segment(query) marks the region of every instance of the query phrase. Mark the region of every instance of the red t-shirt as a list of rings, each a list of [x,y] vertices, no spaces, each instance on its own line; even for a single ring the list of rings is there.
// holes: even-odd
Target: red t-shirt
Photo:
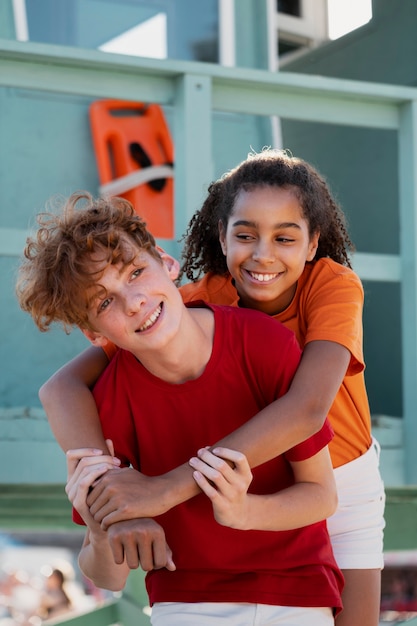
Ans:
[[[154,376],[141,365],[131,353],[119,350],[97,383],[94,392],[105,437],[113,439],[116,456],[148,475],[160,475],[187,461],[200,447],[212,444],[231,432],[287,391],[300,359],[300,350],[293,333],[269,317],[253,310],[211,306],[215,316],[215,333],[212,354],[202,376],[179,385],[168,383]],[[156,518],[164,529],[177,566],[177,571],[155,570],[147,575],[146,582],[151,604],[164,601],[195,602],[244,602],[294,606],[328,606],[340,610],[342,577],[334,559],[325,522],[286,532],[234,530],[215,523],[210,500],[201,494]],[[294,483],[289,460],[302,460],[314,455],[332,439],[332,430],[327,421],[321,431],[285,454],[253,470],[254,478],[249,491],[256,493],[273,493]]]

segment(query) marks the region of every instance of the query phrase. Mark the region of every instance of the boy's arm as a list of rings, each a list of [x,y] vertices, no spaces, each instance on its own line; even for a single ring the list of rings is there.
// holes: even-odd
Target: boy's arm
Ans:
[[[112,457],[101,455],[90,455],[90,450],[84,449],[69,451],[67,455],[68,478],[66,486],[66,493],[71,503],[75,507],[87,526],[86,534],[79,555],[79,565],[84,574],[93,581],[96,586],[114,591],[119,591],[123,589],[130,569],[124,559],[120,563],[116,563],[108,538],[108,533],[101,528],[90,514],[86,501],[88,492],[99,476],[113,465]]]
[[[200,452],[199,458],[194,458],[189,461],[195,469],[193,477],[212,502],[215,519],[222,525],[242,530],[256,530],[285,531],[313,524],[326,518],[333,514],[337,506],[337,493],[330,456],[327,446],[313,456],[305,460],[291,463],[295,482],[292,486],[270,495],[259,495],[247,493],[252,477],[246,457],[241,453],[225,448],[216,448],[216,455],[206,450]],[[226,461],[233,462],[233,469]]]
[[[91,532],[88,528],[80,551],[78,559],[79,566],[81,570],[97,587],[107,589],[113,591],[121,591],[124,587],[130,570],[125,563],[118,565],[115,562],[106,531]]]
[[[87,525],[87,531],[79,557],[80,568],[97,586],[116,591],[123,588],[130,569],[141,567],[146,571],[165,567],[171,571],[175,570],[171,551],[166,543],[165,534],[161,526],[151,519],[130,520],[114,524],[108,532],[103,530],[92,516],[86,503],[87,495],[97,478],[112,467],[116,461],[112,456],[95,454],[89,449],[69,450],[67,456],[68,478],[66,490],[69,500]],[[113,446],[109,441],[109,448],[113,453]]]

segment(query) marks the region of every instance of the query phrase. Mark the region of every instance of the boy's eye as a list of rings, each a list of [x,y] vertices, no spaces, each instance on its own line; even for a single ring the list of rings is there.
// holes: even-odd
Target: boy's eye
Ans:
[[[138,277],[142,273],[144,268],[135,268],[131,275],[133,279],[134,278]]]
[[[111,299],[109,298],[107,298],[101,302],[100,303],[98,308],[99,312],[103,311],[110,305]]]

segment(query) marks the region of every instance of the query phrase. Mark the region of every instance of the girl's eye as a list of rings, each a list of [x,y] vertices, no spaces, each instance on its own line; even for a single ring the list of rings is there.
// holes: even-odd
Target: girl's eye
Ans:
[[[281,243],[291,243],[295,240],[288,237],[280,236],[276,238],[277,241]]]
[[[253,240],[254,237],[252,235],[245,233],[237,233],[236,236],[237,239],[243,241],[248,241]]]

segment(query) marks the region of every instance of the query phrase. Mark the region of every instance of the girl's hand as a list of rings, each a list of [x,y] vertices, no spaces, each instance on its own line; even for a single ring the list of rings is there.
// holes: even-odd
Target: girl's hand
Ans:
[[[194,470],[193,475],[194,479],[200,488],[211,500],[215,519],[219,524],[237,529],[244,529],[248,515],[249,499],[247,493],[248,488],[252,480],[252,474],[246,458],[242,453],[227,448],[217,447],[211,452],[207,449],[198,450],[198,457],[191,458],[189,463]]]

